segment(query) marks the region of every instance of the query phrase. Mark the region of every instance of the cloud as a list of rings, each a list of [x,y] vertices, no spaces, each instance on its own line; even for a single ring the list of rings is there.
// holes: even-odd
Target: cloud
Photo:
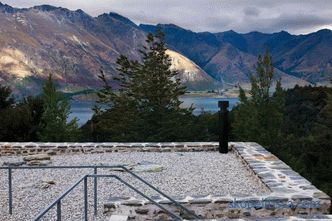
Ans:
[[[244,14],[248,16],[258,16],[260,12],[260,10],[254,7],[247,7],[243,9]]]
[[[42,4],[49,4],[68,8],[72,10],[81,9],[94,16],[107,12],[113,11],[127,17],[137,23],[146,23],[150,24],[165,23],[173,23],[179,26],[196,31],[204,31],[219,32],[231,29],[240,32],[260,31],[267,32],[277,32],[283,30],[296,34],[312,32],[322,28],[332,28],[332,4],[331,0],[281,0],[276,1],[262,0],[160,0],[61,0],[2,0],[2,2],[16,7],[29,7]]]

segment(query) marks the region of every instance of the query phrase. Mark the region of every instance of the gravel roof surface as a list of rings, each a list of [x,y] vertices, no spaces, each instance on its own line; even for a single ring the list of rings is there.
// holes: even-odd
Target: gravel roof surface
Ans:
[[[193,196],[210,194],[225,196],[230,195],[234,196],[249,195],[264,195],[270,191],[262,186],[249,173],[246,168],[233,152],[225,155],[214,152],[157,153],[132,152],[126,153],[90,154],[67,155],[52,156],[52,165],[97,165],[128,164],[133,165],[147,161],[162,166],[163,170],[160,172],[142,172],[137,174],[170,196],[184,196],[189,195]],[[30,220],[68,188],[77,180],[87,173],[93,174],[93,169],[66,169],[64,170],[15,170],[13,174],[14,213],[13,217],[8,215],[7,176],[7,171],[0,171],[0,220],[12,221]],[[83,220],[83,186],[81,185],[63,200],[62,204],[63,220]],[[102,214],[103,203],[111,196],[136,196],[136,194],[117,181],[102,178],[98,180],[99,210],[100,214]],[[127,174],[120,172],[115,172],[108,169],[99,169],[98,174],[116,174],[150,196],[154,196],[158,194],[145,187],[141,182],[135,180]],[[5,162],[22,160],[22,157],[0,157],[0,166]],[[49,188],[43,189],[37,186],[43,181],[54,181],[56,185],[50,185]],[[92,200],[93,202],[92,188],[89,188],[89,192],[90,216],[92,221]],[[91,178],[88,185],[92,187],[93,182]],[[105,220],[102,216],[93,220]],[[54,220],[54,218],[46,217],[45,220]],[[53,209],[50,215],[55,215],[55,210]]]

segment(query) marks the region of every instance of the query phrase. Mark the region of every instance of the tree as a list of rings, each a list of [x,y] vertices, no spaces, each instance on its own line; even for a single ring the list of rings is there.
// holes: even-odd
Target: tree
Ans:
[[[315,186],[332,196],[332,169],[331,165],[332,155],[332,88],[319,86],[315,87],[309,86],[301,87],[297,86],[285,92],[285,104],[283,132],[283,143],[274,148],[272,152],[295,170],[312,182]]]
[[[9,87],[0,85],[0,110],[3,109],[4,109],[14,104],[14,99],[11,95],[12,92],[10,88]]]
[[[311,159],[310,164],[304,162],[307,167],[310,165],[311,167],[306,169],[312,174],[308,174],[313,177],[313,182],[324,189],[331,197],[332,193],[332,166],[331,162],[332,158],[332,104],[332,94],[330,91],[327,95],[325,100],[326,104],[318,115],[317,120],[313,128],[312,135],[311,135],[313,142],[311,143],[307,142],[307,153],[315,159],[314,163]]]
[[[263,56],[259,56],[256,68],[256,74],[250,76],[251,88],[249,94],[252,96],[247,97],[243,89],[240,86],[240,105],[234,110],[234,121],[233,126],[235,137],[242,141],[254,141],[270,147],[281,137],[281,130],[283,119],[284,97],[284,93],[282,89],[280,80],[278,80],[275,89],[275,91],[271,97],[271,92],[270,92],[274,75],[274,70],[272,62],[272,59],[267,50]]]
[[[42,96],[44,106],[43,107],[44,111],[42,115],[42,121],[40,126],[39,137],[41,141],[55,142],[68,141],[77,141],[80,133],[78,128],[77,119],[75,118],[68,123],[67,122],[68,117],[70,113],[70,106],[68,100],[60,92],[56,91],[51,74],[48,79],[45,83],[43,87],[43,91]]]
[[[164,34],[159,31],[156,35],[148,34],[145,47],[140,52],[142,56],[142,61],[132,61],[122,54],[117,61],[119,74],[113,80],[118,84],[120,89],[116,90],[109,85],[103,72],[99,76],[104,83],[103,89],[98,93],[99,103],[105,104],[108,108],[100,115],[96,115],[92,120],[95,130],[99,131],[104,140],[123,141],[158,141],[183,140],[188,138],[188,136],[195,136],[191,134],[192,114],[192,108],[180,108],[181,102],[178,97],[185,94],[186,89],[177,77],[178,72],[171,70],[171,61],[169,57],[166,53],[166,48],[164,40]]]
[[[14,99],[11,93],[11,91],[8,87],[0,86],[0,141],[9,141],[13,142],[24,141],[38,141],[37,137],[37,133],[39,126],[41,117],[43,110],[43,105],[42,100],[38,97],[28,97],[17,103],[14,103]]]

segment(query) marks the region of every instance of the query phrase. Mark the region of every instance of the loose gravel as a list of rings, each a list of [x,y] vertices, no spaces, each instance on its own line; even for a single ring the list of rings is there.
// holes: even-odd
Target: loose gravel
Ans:
[[[208,195],[208,194],[225,196],[263,195],[270,191],[263,187],[250,174],[233,152],[226,155],[210,152],[166,153],[157,153],[129,152],[127,153],[89,154],[68,155],[52,156],[52,165],[100,165],[137,164],[146,161],[160,165],[164,168],[162,172],[145,172],[137,174],[170,196],[187,196]],[[13,216],[8,215],[7,172],[0,170],[0,221],[21,221],[30,220],[68,188],[76,181],[84,175],[93,173],[93,169],[67,169],[63,170],[56,169],[52,170],[14,170],[13,175],[13,197],[14,201]],[[138,196],[116,180],[101,178],[98,182],[98,207],[100,216],[93,218],[93,198],[92,179],[89,180],[89,220],[105,220],[102,214],[103,205],[110,196]],[[70,221],[83,220],[83,185],[80,185],[62,201],[62,220]],[[115,172],[110,169],[98,169],[98,174],[116,174],[151,197],[159,194],[144,186],[141,182],[122,172]],[[23,157],[0,157],[0,165],[9,161],[20,161]],[[55,220],[56,210],[52,209],[43,220]],[[37,185],[44,181],[53,181],[56,183],[45,189]]]

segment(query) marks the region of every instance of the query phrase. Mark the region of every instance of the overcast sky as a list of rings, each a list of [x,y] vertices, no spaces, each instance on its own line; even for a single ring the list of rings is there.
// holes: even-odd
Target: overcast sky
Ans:
[[[93,16],[108,12],[116,12],[129,18],[137,24],[142,23],[154,24],[161,23],[172,23],[194,31],[204,31],[219,32],[228,30],[232,30],[243,33],[252,31],[273,32],[277,32],[283,30],[296,34],[313,32],[323,28],[327,28],[332,29],[332,0],[0,0],[4,3],[17,7],[30,7],[36,5],[47,4],[64,7],[74,10],[81,9]]]

